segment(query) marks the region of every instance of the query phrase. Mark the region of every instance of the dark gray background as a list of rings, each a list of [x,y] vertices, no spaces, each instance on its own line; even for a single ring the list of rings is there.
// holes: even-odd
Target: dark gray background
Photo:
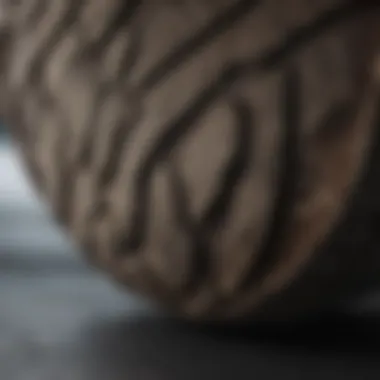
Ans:
[[[380,379],[380,325],[378,315],[376,297],[365,300],[352,311],[321,318],[296,326],[271,326],[259,325],[243,328],[209,328],[182,324],[149,307],[144,301],[118,288],[102,274],[93,270],[82,261],[75,249],[50,221],[47,213],[29,188],[14,152],[7,141],[0,142],[0,380],[109,380],[124,379],[133,380],[260,379]]]

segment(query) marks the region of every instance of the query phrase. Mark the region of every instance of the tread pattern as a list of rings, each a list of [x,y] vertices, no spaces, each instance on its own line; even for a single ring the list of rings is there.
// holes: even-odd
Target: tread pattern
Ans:
[[[32,176],[61,222],[83,246],[91,259],[121,280],[191,316],[243,314],[258,308],[265,299],[278,292],[299,276],[320,241],[331,232],[355,183],[364,153],[374,130],[370,109],[367,119],[359,119],[367,89],[356,71],[369,69],[358,65],[355,48],[358,23],[369,12],[380,11],[376,2],[343,0],[285,0],[280,4],[271,0],[170,1],[136,0],[28,0],[13,5],[14,9],[2,9],[9,15],[1,76],[2,114],[19,142]],[[347,160],[347,168],[333,178],[328,158]]]

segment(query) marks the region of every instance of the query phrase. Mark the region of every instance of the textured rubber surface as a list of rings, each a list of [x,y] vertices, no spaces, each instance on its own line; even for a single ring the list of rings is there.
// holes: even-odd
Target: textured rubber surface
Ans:
[[[58,219],[84,248],[91,260],[121,281],[191,318],[230,318],[254,313],[268,317],[283,317],[315,307],[335,293],[328,288],[334,280],[341,284],[340,292],[350,290],[344,276],[355,277],[355,272],[337,248],[345,249],[347,234],[358,233],[349,201],[372,161],[367,161],[378,126],[376,111],[380,102],[375,73],[376,31],[380,7],[372,1],[327,0],[323,1],[302,0],[270,1],[238,0],[208,1],[37,0],[10,4],[0,2],[3,12],[1,97],[3,116],[20,145],[31,174]],[[326,268],[334,268],[326,278]],[[372,217],[363,210],[365,219]]]

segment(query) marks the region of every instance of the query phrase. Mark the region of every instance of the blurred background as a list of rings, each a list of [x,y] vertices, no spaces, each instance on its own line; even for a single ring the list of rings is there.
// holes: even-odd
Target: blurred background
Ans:
[[[0,124],[0,208],[1,212],[0,223],[0,249],[4,252],[16,251],[21,254],[20,249],[26,252],[31,250],[38,250],[40,254],[45,252],[51,254],[61,254],[73,249],[61,231],[52,224],[49,213],[34,191],[29,182],[17,152],[10,139],[6,131],[4,126]]]

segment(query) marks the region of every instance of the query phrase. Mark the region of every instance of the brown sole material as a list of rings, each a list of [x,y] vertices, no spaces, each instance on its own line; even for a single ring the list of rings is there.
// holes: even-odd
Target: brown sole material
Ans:
[[[380,5],[373,1],[315,0],[229,0],[211,1],[38,0],[3,6],[0,48],[0,91],[1,113],[19,145],[31,177],[55,215],[94,264],[110,274],[116,280],[189,319],[228,320],[250,316],[266,319],[283,319],[322,308],[365,287],[369,274],[380,269],[374,253],[377,242],[378,195],[380,83]]]

